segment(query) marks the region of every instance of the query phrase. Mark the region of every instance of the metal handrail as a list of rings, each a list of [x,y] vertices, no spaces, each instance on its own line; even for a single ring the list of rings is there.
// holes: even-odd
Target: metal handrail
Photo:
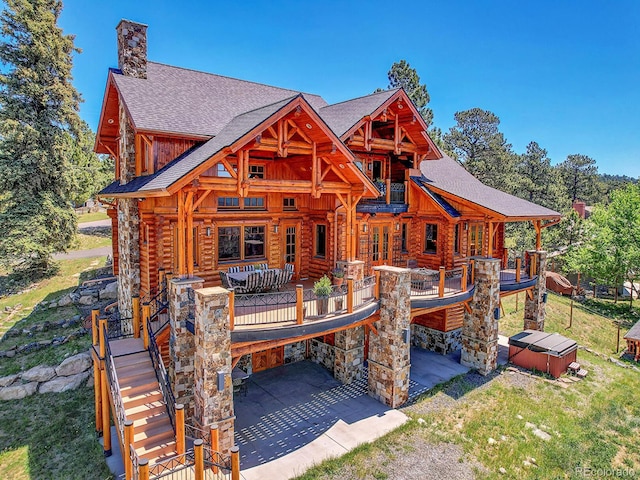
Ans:
[[[154,369],[167,409],[172,426],[175,432],[175,397],[172,391],[170,382],[160,353],[157,344],[154,332],[150,329],[152,328],[148,320],[147,326],[149,333],[149,354],[151,358]]]
[[[122,400],[117,373],[113,357],[111,353],[110,344],[107,335],[107,329],[104,327],[104,334],[106,350],[105,357],[105,370],[109,384],[109,388],[112,399],[114,410],[115,410],[114,414],[121,440],[121,445],[125,445],[124,425],[127,420],[126,414]]]

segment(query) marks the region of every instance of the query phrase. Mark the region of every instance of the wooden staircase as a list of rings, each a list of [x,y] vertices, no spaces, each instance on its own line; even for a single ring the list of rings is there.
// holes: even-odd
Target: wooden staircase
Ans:
[[[150,465],[177,454],[174,430],[158,383],[149,352],[145,350],[141,339],[124,339],[110,342],[124,409],[127,419],[133,421],[134,429],[134,435],[133,444],[138,456],[149,460]],[[124,353],[119,356],[117,352]]]

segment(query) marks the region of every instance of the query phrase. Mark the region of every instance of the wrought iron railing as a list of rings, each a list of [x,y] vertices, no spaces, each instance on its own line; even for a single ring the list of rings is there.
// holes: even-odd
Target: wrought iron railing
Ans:
[[[354,282],[354,303],[353,301],[354,308],[358,308],[364,305],[375,301],[375,290],[376,276],[370,276],[360,280]]]
[[[393,204],[405,204],[405,184],[393,182],[389,184],[389,201]],[[365,199],[361,200],[361,203],[374,204],[386,203],[387,199],[387,183],[378,181],[373,183],[380,192],[380,196],[374,199]]]
[[[166,280],[161,284],[161,288],[156,292],[142,296],[142,300],[144,304],[148,304],[150,307],[150,324],[153,328],[154,333],[156,333],[163,329],[169,322],[169,317],[167,316],[164,322],[160,322],[160,314],[167,312],[168,306],[168,296]]]
[[[148,323],[149,335],[149,352],[162,395],[167,408],[171,423],[175,432],[175,399],[167,373],[158,348],[155,336],[151,329],[151,327]]]
[[[139,480],[139,457],[136,452],[134,447],[131,443],[129,446],[129,454],[132,466],[131,477],[132,480]]]
[[[440,276],[439,271],[426,269],[413,269],[411,275],[411,296],[417,296],[419,295],[424,296],[438,295]]]
[[[531,279],[530,272],[530,261],[522,261],[518,258],[509,258],[506,267],[500,271],[500,284],[524,282]]]
[[[390,183],[390,203],[396,203],[401,204],[405,203],[405,183]]]
[[[109,390],[111,397],[114,410],[114,418],[116,423],[116,427],[120,437],[121,445],[125,445],[125,437],[124,433],[125,423],[127,419],[126,414],[122,400],[115,364],[111,351],[106,328],[104,331],[106,348],[105,357],[105,369],[109,386]]]
[[[193,472],[195,468],[195,454],[194,449],[189,449],[185,453],[177,455],[171,457],[160,461],[151,466],[149,470],[149,479],[171,478],[173,480],[191,480],[193,477]],[[203,446],[203,461],[205,470],[214,470],[215,476],[213,477],[206,473],[204,478],[214,478],[217,480],[225,480],[231,478],[231,462],[229,458],[224,456],[218,452],[214,452],[210,448]]]
[[[116,309],[107,316],[107,338],[111,339],[126,338],[130,338],[134,336],[133,327],[133,319],[130,317],[122,317],[118,309]]]
[[[440,297],[460,293],[471,287],[470,276],[467,270],[467,277],[463,279],[465,272],[465,268],[461,267],[443,271],[443,278],[441,275],[441,270],[434,270],[421,268],[412,270],[411,275],[411,296],[429,296]]]

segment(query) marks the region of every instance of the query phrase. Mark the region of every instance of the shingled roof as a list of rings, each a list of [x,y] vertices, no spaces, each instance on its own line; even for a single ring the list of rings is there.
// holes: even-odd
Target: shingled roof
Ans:
[[[518,218],[558,218],[562,215],[557,212],[522,199],[485,185],[467,171],[455,160],[445,155],[442,159],[425,161],[420,166],[423,176],[422,183],[426,186],[469,201],[487,209],[491,210],[505,217]]]
[[[355,125],[364,117],[370,115],[400,89],[393,89],[353,99],[339,103],[322,107],[319,111],[320,115],[338,137],[341,137]]]
[[[147,63],[147,79],[141,79],[114,73],[113,78],[135,126],[139,130],[211,137],[220,134],[223,128],[233,119],[239,115],[292,97],[300,92],[198,71],[191,70],[152,62]],[[305,94],[305,98],[316,111],[327,104],[320,96]]]

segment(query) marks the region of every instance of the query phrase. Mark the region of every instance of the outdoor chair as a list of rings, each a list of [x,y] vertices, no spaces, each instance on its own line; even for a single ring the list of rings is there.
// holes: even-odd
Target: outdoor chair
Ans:
[[[244,271],[255,271],[255,266],[253,265],[247,265],[244,267]]]
[[[286,263],[285,266],[285,270],[288,271],[293,272],[294,270],[294,265],[290,263]]]
[[[261,275],[258,273],[252,273],[248,275],[248,276],[244,286],[235,287],[235,291],[242,293],[253,293],[259,290],[261,279]]]
[[[239,266],[235,266],[233,267],[229,267],[227,271],[227,273],[235,273],[240,272],[240,268]]]
[[[288,283],[286,279],[289,273],[291,273],[284,270],[279,270],[275,278],[274,289],[280,290],[282,286],[283,286],[287,283]]]
[[[227,272],[221,271],[219,273],[220,275],[222,286],[227,289],[232,289],[234,288],[227,274]]]
[[[257,269],[262,270],[268,270],[268,264],[266,263],[261,263],[256,266]]]
[[[277,272],[274,270],[268,270],[262,274],[261,279],[259,290],[264,292],[272,289],[275,284],[275,281]]]

